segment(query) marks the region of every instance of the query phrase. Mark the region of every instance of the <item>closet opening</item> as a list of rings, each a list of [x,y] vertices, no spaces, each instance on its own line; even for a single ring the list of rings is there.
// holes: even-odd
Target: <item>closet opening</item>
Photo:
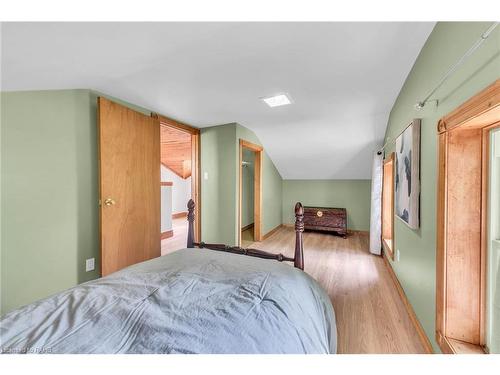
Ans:
[[[238,225],[238,246],[243,247],[248,247],[254,242],[262,241],[262,157],[263,147],[244,140],[240,139],[239,146],[239,186]]]
[[[393,248],[394,244],[393,240],[394,236],[394,162],[394,153],[392,153],[384,160],[383,167],[382,203],[382,242],[384,251],[387,256],[394,260],[394,253]]]

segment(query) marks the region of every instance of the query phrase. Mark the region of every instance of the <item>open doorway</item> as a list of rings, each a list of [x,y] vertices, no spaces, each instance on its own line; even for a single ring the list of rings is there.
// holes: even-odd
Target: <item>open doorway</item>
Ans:
[[[239,150],[239,204],[238,227],[238,245],[242,247],[248,247],[254,242],[261,241],[262,237],[261,233],[262,227],[261,213],[262,209],[262,155],[263,147],[240,139]]]
[[[160,121],[160,153],[161,217],[161,256],[186,247],[188,227],[187,216],[187,204],[190,199],[196,200],[199,215],[198,183],[199,165],[198,159],[199,155],[199,130],[163,117],[159,117]],[[199,234],[199,226],[195,230],[195,239]]]
[[[243,149],[242,166],[242,179],[241,192],[242,196],[241,205],[241,247],[247,247],[255,242],[254,233],[254,183],[255,161],[255,152],[246,148]]]
[[[393,242],[394,234],[394,160],[394,153],[392,153],[384,160],[383,169],[382,203],[382,242],[384,250],[387,256],[394,260]]]

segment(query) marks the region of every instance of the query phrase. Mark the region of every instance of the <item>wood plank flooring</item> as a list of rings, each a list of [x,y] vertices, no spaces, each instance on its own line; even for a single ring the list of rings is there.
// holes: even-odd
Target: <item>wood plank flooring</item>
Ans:
[[[186,247],[187,241],[188,222],[186,217],[180,217],[172,220],[173,236],[167,239],[161,240],[161,255],[165,255],[172,252],[176,250],[182,249]]]
[[[382,354],[413,353],[426,353],[423,346],[387,269],[382,258],[369,253],[369,240],[368,233],[360,232],[351,233],[346,239],[329,234],[304,232],[304,249],[305,271],[313,277],[327,291],[335,310],[337,326],[338,346],[337,350],[338,354],[378,353]],[[293,257],[295,236],[294,228],[285,226],[278,230],[266,240],[245,245],[273,252],[278,252]],[[162,244],[162,256],[180,248],[178,242],[171,244]]]
[[[241,247],[248,247],[254,243],[254,228],[252,227],[242,231],[241,236]]]
[[[346,239],[328,234],[305,232],[304,240],[305,271],[318,281],[327,292],[335,309],[338,335],[338,353],[426,353],[413,325],[382,258],[369,253],[369,233],[355,232]],[[295,237],[293,227],[283,227],[265,241],[253,244],[254,247],[264,250],[282,253],[293,257],[293,253]]]

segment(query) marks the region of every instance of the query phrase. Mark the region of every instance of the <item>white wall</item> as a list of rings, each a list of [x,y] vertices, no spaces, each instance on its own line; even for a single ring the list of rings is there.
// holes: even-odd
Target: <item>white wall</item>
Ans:
[[[489,202],[489,225],[487,258],[487,325],[486,344],[491,353],[500,353],[500,129],[492,132],[491,140]]]
[[[169,169],[162,165],[161,166],[161,182],[173,182],[172,191],[172,213],[185,212],[187,211],[187,203],[191,196],[191,177],[184,179],[180,177],[174,173]],[[164,216],[162,211],[162,217]]]
[[[161,233],[168,231],[172,229],[172,186],[161,186]]]

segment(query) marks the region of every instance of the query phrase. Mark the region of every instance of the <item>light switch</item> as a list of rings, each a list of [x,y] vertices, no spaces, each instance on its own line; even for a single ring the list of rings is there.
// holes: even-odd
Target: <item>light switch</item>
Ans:
[[[208,172],[204,172],[204,180],[208,180]]]
[[[95,258],[91,258],[86,260],[86,272],[93,271],[95,268]]]
[[[400,251],[398,248],[396,251],[396,259],[398,263],[400,260]]]

